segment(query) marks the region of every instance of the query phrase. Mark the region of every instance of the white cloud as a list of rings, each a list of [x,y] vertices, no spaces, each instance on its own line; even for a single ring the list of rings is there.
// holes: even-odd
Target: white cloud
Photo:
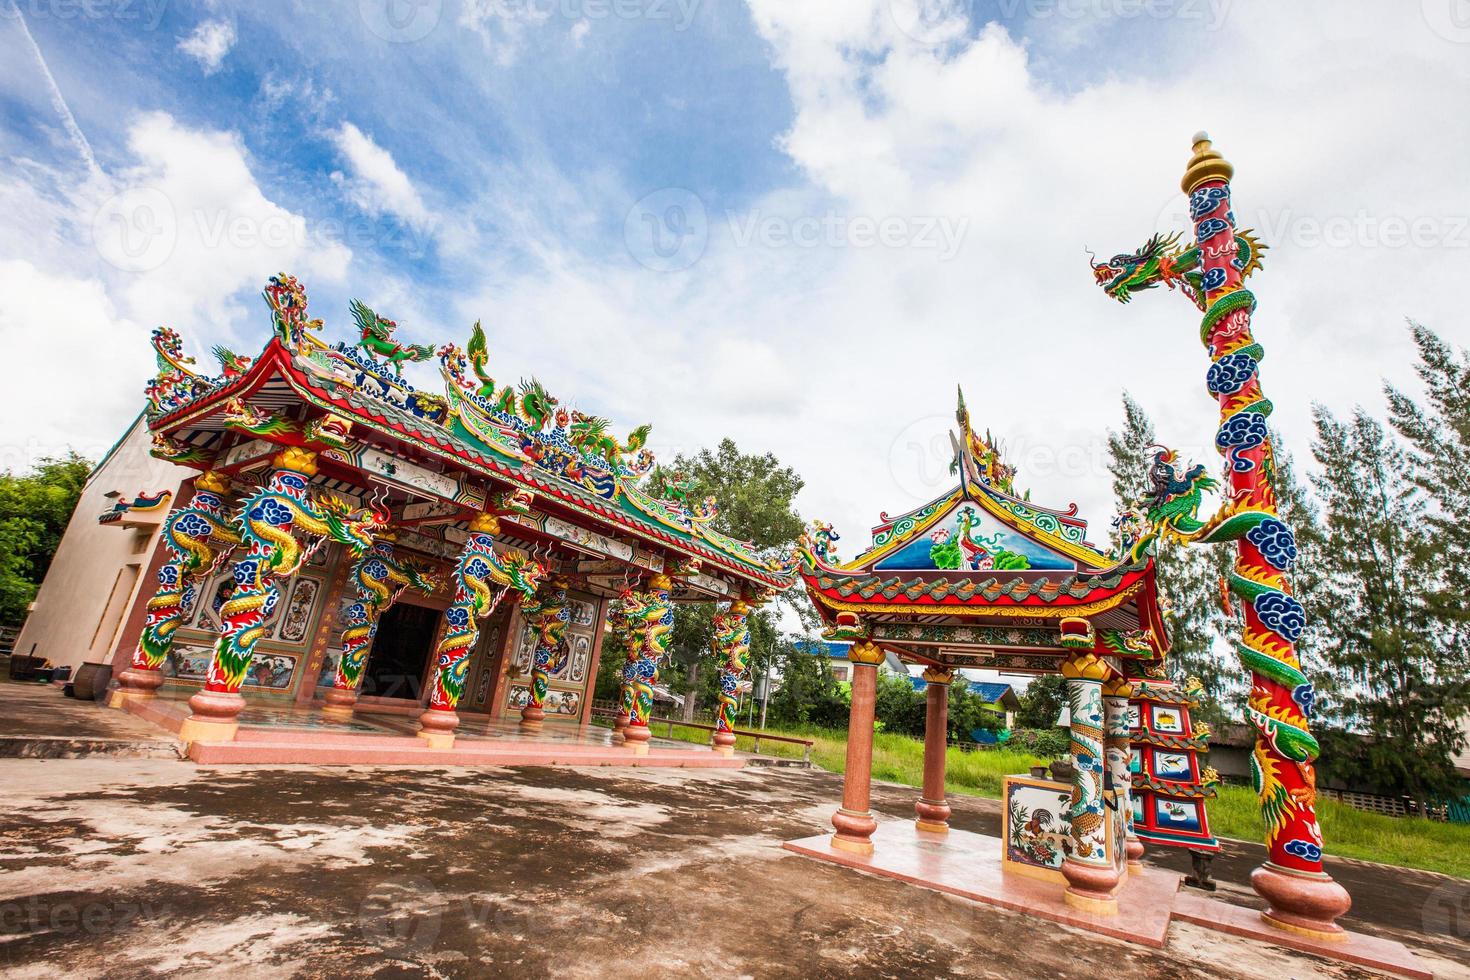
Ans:
[[[583,45],[591,29],[591,21],[584,19],[575,22],[569,32],[569,36],[574,46],[580,49]]]
[[[231,23],[224,21],[206,21],[199,24],[191,34],[179,40],[177,48],[200,63],[205,75],[211,75],[219,70],[226,56],[236,42],[236,31]]]
[[[350,173],[340,179],[353,202],[372,215],[391,214],[416,227],[424,227],[431,223],[431,215],[417,190],[389,152],[381,147],[351,122],[345,122],[330,135],[346,162]]]

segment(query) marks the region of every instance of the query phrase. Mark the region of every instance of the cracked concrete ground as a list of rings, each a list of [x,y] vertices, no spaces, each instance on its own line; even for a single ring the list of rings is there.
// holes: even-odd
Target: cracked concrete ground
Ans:
[[[778,845],[823,830],[841,789],[838,776],[801,770],[210,768],[152,759],[0,760],[0,786],[7,804],[0,828],[0,973],[7,977],[192,975],[425,977],[509,974],[599,978],[627,973],[751,977],[916,976],[1358,977],[1368,972],[1177,923],[1166,951],[1150,950],[799,857]],[[1470,882],[1341,861],[1333,867],[1358,898],[1352,926],[1405,940],[1441,975],[1470,977],[1466,923],[1436,914],[1469,906]],[[955,827],[994,834],[999,826],[995,801],[955,799]],[[1225,898],[1253,902],[1244,875],[1256,858],[1242,849],[1219,863]],[[912,813],[913,789],[878,785],[874,810],[900,820]]]

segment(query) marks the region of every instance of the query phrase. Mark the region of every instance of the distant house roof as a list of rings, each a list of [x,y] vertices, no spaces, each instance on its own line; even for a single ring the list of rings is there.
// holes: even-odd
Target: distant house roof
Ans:
[[[820,640],[800,639],[794,642],[794,646],[799,652],[836,659],[846,660],[851,643]]]
[[[970,681],[967,686],[971,692],[977,695],[988,705],[998,707],[1004,710],[1019,710],[1019,699],[1009,683]],[[911,676],[910,680],[916,690],[923,691],[927,686],[927,682],[920,676]]]

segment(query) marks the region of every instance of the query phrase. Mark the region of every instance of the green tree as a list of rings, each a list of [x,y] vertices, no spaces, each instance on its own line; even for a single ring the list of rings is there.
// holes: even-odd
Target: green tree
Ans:
[[[924,734],[926,711],[926,696],[915,689],[909,677],[880,672],[878,677],[875,706],[875,716],[885,732],[922,738]]]
[[[1159,547],[1156,562],[1158,588],[1168,610],[1171,651],[1168,660],[1170,673],[1179,682],[1197,676],[1214,705],[1207,703],[1200,712],[1202,717],[1223,720],[1218,706],[1240,693],[1233,668],[1222,654],[1228,624],[1220,602],[1219,581],[1230,569],[1234,551],[1223,547],[1182,547],[1166,545]],[[1141,406],[1126,391],[1123,397],[1124,418],[1122,429],[1108,432],[1109,465],[1118,510],[1136,506],[1149,489],[1148,471],[1152,457],[1149,447],[1157,442],[1154,426]]]
[[[846,729],[849,703],[847,693],[833,676],[826,657],[808,652],[784,637],[776,642],[773,652],[773,665],[780,673],[780,686],[771,696],[768,711],[768,724],[799,727],[808,725],[834,729]]]
[[[64,457],[48,457],[40,460],[31,473],[20,475],[9,473],[0,474],[0,624],[19,623],[24,619],[75,509],[92,466],[90,461],[73,452]]]
[[[773,454],[754,455],[741,452],[733,440],[726,438],[714,450],[704,449],[692,455],[678,454],[669,467],[659,467],[649,477],[649,490],[655,495],[680,495],[690,505],[713,496],[720,507],[712,525],[716,531],[738,540],[750,541],[763,556],[770,557],[789,551],[804,528],[793,499],[805,484],[795,470],[782,464]],[[713,617],[718,608],[712,602],[677,605],[669,661],[661,671],[663,683],[686,696],[686,716],[691,718],[701,705],[713,707],[718,689],[718,670],[711,651]],[[775,616],[769,609],[756,609],[750,616],[751,639],[750,676],[759,677],[775,666],[778,635]],[[798,613],[806,623],[814,617],[804,598],[783,597],[783,601],[801,604]]]
[[[1461,665],[1470,664],[1470,565],[1470,540],[1464,532],[1470,525],[1470,351],[1451,348],[1430,329],[1411,321],[1410,330],[1419,355],[1415,368],[1428,400],[1423,407],[1403,391],[1385,383],[1392,425],[1408,444],[1414,481],[1431,505],[1423,518],[1428,532],[1421,543],[1439,554],[1435,562],[1438,573],[1427,595],[1430,615],[1447,631],[1447,640],[1458,649]]]
[[[1055,727],[1065,700],[1064,689],[1065,681],[1058,673],[1035,676],[1019,699],[1020,707],[1016,714],[1016,727],[1023,729],[1047,729]]]
[[[1324,553],[1326,607],[1331,609],[1330,626],[1321,636],[1322,651],[1340,676],[1341,692],[1327,719],[1340,729],[1368,735],[1329,763],[1332,772],[1344,778],[1364,780],[1389,793],[1405,794],[1418,801],[1463,792],[1451,758],[1463,741],[1459,724],[1470,704],[1464,687],[1464,655],[1439,628],[1433,604],[1437,567],[1431,562],[1425,497],[1415,482],[1412,456],[1378,421],[1360,409],[1345,423],[1319,405],[1313,411],[1317,437],[1312,449],[1322,471],[1312,480],[1324,504],[1327,541]]]

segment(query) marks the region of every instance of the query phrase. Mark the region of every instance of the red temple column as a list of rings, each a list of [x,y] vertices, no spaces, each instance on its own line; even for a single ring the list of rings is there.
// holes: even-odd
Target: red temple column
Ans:
[[[951,810],[945,799],[945,786],[947,751],[947,723],[950,686],[954,678],[954,671],[948,668],[930,667],[924,671],[923,677],[926,682],[926,711],[923,784],[922,796],[915,805],[917,816],[916,826],[920,830],[935,833],[948,833]]]
[[[852,666],[851,698],[842,804],[830,819],[836,831],[831,843],[832,847],[860,854],[871,854],[873,850],[871,836],[877,825],[869,809],[877,671],[884,658],[882,652],[870,639],[859,639],[849,649],[848,658]]]

